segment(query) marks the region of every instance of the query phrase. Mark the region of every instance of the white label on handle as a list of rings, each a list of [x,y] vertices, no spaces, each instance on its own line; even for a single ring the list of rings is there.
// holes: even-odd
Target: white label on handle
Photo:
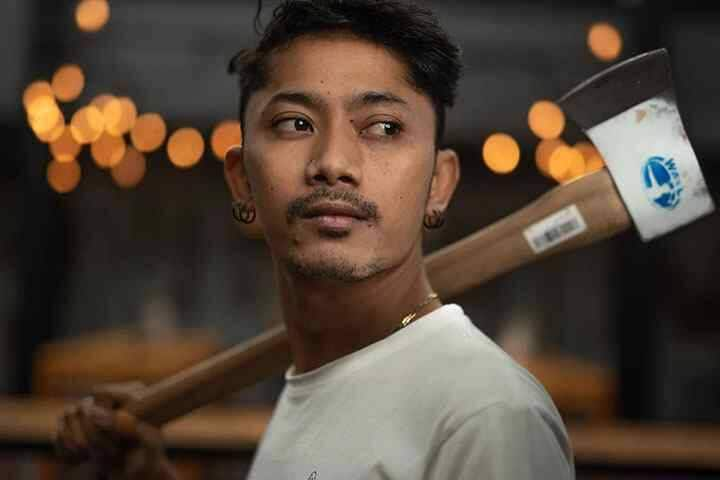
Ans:
[[[694,152],[687,138],[676,103],[672,98],[661,95],[641,103],[612,118],[586,131],[603,156],[624,203],[643,240],[647,241],[673,230],[713,211],[714,206]]]
[[[543,219],[524,230],[523,234],[528,242],[534,253],[539,254],[559,244],[584,232],[588,228],[580,212],[575,205],[571,205]]]

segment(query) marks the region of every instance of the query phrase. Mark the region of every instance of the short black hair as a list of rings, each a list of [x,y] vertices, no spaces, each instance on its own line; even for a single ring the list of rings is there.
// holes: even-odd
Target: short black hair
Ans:
[[[449,37],[430,10],[417,5],[396,0],[286,0],[274,9],[271,19],[264,31],[257,47],[251,50],[243,50],[230,61],[229,72],[239,74],[240,94],[239,118],[242,124],[249,98],[268,83],[268,61],[273,53],[303,35],[333,32],[346,32],[389,49],[399,56],[407,66],[409,75],[408,82],[431,99],[436,116],[436,128],[435,143],[438,149],[444,135],[446,110],[454,104],[458,82],[462,69],[460,58],[460,49]]]

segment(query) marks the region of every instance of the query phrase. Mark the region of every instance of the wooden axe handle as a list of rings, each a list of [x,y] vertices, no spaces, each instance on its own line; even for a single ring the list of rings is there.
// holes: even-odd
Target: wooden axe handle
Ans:
[[[448,298],[480,285],[498,276],[521,266],[558,253],[579,248],[617,234],[631,226],[631,221],[607,171],[604,169],[568,184],[556,187],[515,213],[459,241],[441,249],[426,257],[425,263],[431,283],[441,298]],[[284,371],[291,361],[287,335],[283,327],[278,327],[234,347],[148,387],[122,408],[143,420],[158,426],[261,380]],[[533,252],[523,234],[525,229],[555,212],[573,204],[579,209],[587,226],[586,231],[540,254]]]
[[[629,228],[633,223],[607,170],[603,169],[566,184],[553,188],[525,207],[477,232],[437,251],[426,257],[426,267],[431,283],[441,298],[449,298],[469,290],[516,268],[556,254],[577,249],[613,236]],[[552,214],[574,204],[583,217],[588,228],[585,232],[539,254],[534,253],[523,233],[525,229]]]

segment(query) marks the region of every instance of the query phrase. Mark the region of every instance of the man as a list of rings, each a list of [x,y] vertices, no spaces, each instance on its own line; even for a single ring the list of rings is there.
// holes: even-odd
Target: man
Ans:
[[[257,49],[237,57],[232,67],[241,77],[241,116],[245,144],[228,151],[224,172],[234,200],[234,217],[251,228],[261,228],[271,253],[293,358],[275,414],[256,454],[249,478],[256,479],[573,479],[572,455],[561,419],[543,387],[478,330],[457,305],[443,305],[432,290],[423,267],[422,229],[439,227],[459,178],[459,160],[452,150],[440,148],[446,110],[453,102],[460,69],[459,52],[426,9],[389,0],[323,0],[319,1],[287,1],[276,10]],[[157,430],[141,423],[132,438],[118,439],[111,411],[88,399],[63,417],[57,445],[66,451],[91,453],[101,466],[129,478],[174,478]]]

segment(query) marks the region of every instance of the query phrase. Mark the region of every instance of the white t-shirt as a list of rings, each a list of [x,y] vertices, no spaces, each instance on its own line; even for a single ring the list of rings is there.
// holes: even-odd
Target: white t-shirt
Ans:
[[[516,363],[474,325],[458,305],[450,304],[435,310],[388,337],[310,372],[295,375],[293,366],[286,373],[287,382],[255,457],[249,476],[250,480],[379,480],[574,479],[572,452],[562,420],[546,391],[528,372]]]

